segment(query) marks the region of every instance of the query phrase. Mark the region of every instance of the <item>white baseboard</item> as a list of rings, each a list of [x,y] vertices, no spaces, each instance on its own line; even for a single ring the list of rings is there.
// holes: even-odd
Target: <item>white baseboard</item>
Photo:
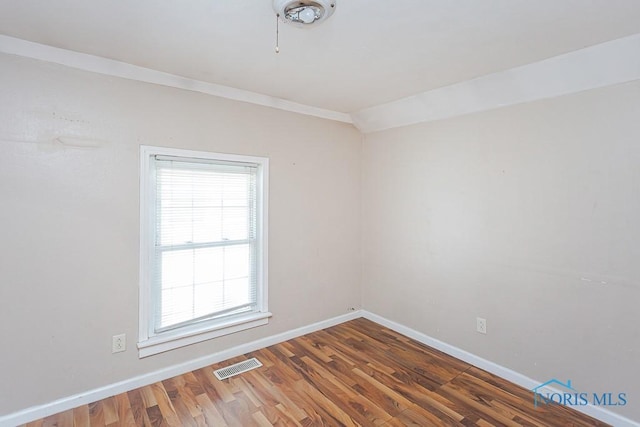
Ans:
[[[525,388],[531,389],[542,383],[526,376],[461,349],[438,340],[408,327],[365,310],[358,310],[347,314],[274,335],[203,357],[82,393],[64,398],[42,405],[32,407],[0,417],[0,427],[12,427],[42,418],[57,413],[141,387],[214,364],[240,355],[254,351],[351,320],[363,317],[475,366]],[[600,407],[590,405],[573,408],[578,411],[617,427],[640,427],[639,423]]]
[[[267,337],[203,357],[125,380],[54,401],[46,404],[35,406],[7,415],[0,416],[0,427],[13,427],[103,399],[160,381],[211,365],[240,355],[254,351],[351,320],[362,317],[362,312],[357,310],[347,314]]]
[[[482,358],[459,348],[443,342],[408,327],[362,309],[362,317],[370,320],[415,340],[484,370],[527,389],[530,390],[542,383],[542,381],[538,381],[500,365]],[[614,413],[604,408],[588,404],[590,405],[572,407],[572,409],[585,414],[616,427],[640,427],[640,423]],[[550,387],[548,389],[553,392],[560,392]]]

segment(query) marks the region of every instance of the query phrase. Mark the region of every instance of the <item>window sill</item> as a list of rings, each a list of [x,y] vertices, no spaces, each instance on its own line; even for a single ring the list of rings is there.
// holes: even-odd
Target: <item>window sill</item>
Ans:
[[[260,313],[253,313],[217,322],[212,325],[200,325],[196,328],[185,329],[177,331],[166,332],[142,341],[137,344],[139,351],[139,359],[181,347],[252,328],[268,324],[269,318],[273,315],[269,312],[262,312]]]

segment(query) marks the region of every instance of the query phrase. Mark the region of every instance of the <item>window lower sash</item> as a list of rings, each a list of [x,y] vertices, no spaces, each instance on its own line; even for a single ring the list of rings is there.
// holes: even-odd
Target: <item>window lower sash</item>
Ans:
[[[155,247],[157,252],[165,252],[186,250],[195,249],[204,249],[208,248],[221,247],[241,245],[251,245],[255,244],[255,239],[244,239],[242,240],[224,240],[216,242],[196,243],[187,243],[175,245],[158,245]]]
[[[222,316],[243,310],[242,312],[244,313],[251,310],[255,308],[256,304],[254,301],[254,303],[244,304],[222,310],[202,316],[198,318],[193,318],[186,321],[170,325],[163,328],[158,328],[154,331],[157,334],[184,327],[191,324],[195,324],[211,320],[215,320]]]

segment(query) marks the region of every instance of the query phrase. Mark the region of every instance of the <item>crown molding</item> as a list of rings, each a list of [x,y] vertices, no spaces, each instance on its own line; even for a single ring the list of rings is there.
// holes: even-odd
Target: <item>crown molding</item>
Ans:
[[[319,108],[249,91],[192,79],[122,62],[102,57],[77,52],[28,41],[3,35],[0,35],[0,52],[58,64],[81,70],[138,81],[192,91],[229,99],[325,119],[347,123],[352,123],[350,115],[345,113]]]
[[[448,86],[424,92],[395,101],[364,109],[351,114],[355,126],[363,132],[367,133],[438,120],[549,98],[632,81],[640,79],[640,33],[634,35],[585,48],[537,62],[480,77]]]
[[[191,79],[118,61],[0,35],[0,52],[59,64],[80,70],[203,93],[215,96],[330,120],[353,124],[363,133],[367,133],[455,117],[533,101],[545,99],[628,82],[640,79],[640,33],[564,54],[540,61],[424,92],[395,101],[371,107],[349,114],[315,107],[240,89]]]

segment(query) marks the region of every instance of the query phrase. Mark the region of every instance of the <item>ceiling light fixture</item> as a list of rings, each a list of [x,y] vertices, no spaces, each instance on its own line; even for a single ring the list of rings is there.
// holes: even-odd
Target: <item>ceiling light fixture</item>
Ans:
[[[273,0],[273,7],[277,15],[285,22],[294,24],[298,26],[304,27],[319,23],[325,20],[333,14],[336,4],[336,0]]]
[[[299,27],[307,27],[322,22],[331,16],[335,10],[336,6],[336,0],[273,0],[273,8],[276,13],[276,43],[275,52],[279,54],[279,23],[281,19],[284,22],[292,24]]]

